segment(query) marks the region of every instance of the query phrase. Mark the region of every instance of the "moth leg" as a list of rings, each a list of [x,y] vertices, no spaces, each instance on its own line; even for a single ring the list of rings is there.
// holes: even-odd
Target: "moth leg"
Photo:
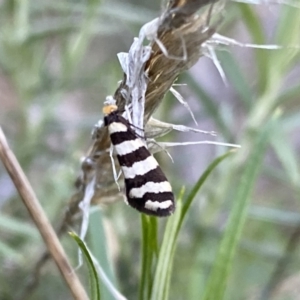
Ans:
[[[120,170],[117,176],[117,181],[119,179],[122,173],[122,171]]]
[[[168,150],[163,147],[157,142],[153,139],[151,139],[151,142],[156,145],[163,151],[167,154],[172,162],[173,164],[174,162],[174,161],[171,155]]]
[[[113,156],[113,144],[111,144],[109,154],[111,161],[113,173],[114,180],[117,186],[119,191],[120,191],[120,187],[118,183],[118,179],[119,177],[116,170],[115,163]]]

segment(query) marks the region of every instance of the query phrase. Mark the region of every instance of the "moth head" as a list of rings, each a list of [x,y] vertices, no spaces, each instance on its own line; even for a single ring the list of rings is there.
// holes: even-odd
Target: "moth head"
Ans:
[[[104,116],[107,116],[116,111],[117,111],[118,107],[116,105],[112,104],[108,105],[105,105],[103,108],[103,112]]]

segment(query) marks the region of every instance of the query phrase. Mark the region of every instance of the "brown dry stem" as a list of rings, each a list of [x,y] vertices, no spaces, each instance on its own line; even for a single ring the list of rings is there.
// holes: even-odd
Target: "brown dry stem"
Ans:
[[[18,192],[23,202],[31,216],[45,243],[49,252],[54,260],[69,288],[74,298],[80,300],[88,299],[88,297],[76,274],[73,270],[54,230],[51,225],[38,200],[27,178],[13,153],[9,147],[4,134],[0,126],[0,157]]]

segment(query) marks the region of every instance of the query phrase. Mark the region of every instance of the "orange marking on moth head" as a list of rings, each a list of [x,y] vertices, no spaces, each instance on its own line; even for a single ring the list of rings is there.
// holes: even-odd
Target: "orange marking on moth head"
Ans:
[[[119,108],[115,105],[105,105],[103,108],[103,114],[106,116],[113,112],[117,110]]]

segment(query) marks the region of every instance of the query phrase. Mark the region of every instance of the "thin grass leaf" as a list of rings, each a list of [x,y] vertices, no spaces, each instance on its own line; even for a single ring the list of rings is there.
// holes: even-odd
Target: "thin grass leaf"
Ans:
[[[23,0],[25,1],[16,1],[15,4],[16,7],[15,12],[14,19],[16,28],[15,29],[15,37],[17,41],[23,41],[27,36],[29,29],[30,8],[29,1],[27,0]]]
[[[147,281],[149,278],[147,277],[149,265],[148,260],[148,219],[146,215],[142,214],[141,215],[142,235],[141,256],[142,254],[141,261],[141,273],[139,289],[139,299],[141,300],[145,299],[145,294],[147,294],[146,288],[147,286]]]
[[[192,190],[184,202],[184,203],[180,220],[177,233],[178,233],[181,227],[186,214],[192,203],[192,202],[202,186],[208,177],[211,173],[217,166],[220,163],[225,159],[237,151],[233,150],[230,150],[230,151],[215,159],[208,167],[205,171],[200,177],[194,186]]]
[[[252,103],[253,99],[253,93],[237,62],[231,53],[227,51],[219,51],[218,53],[218,57],[224,70],[226,77],[230,83],[233,86],[237,93],[240,99],[243,103],[246,109],[249,109]]]
[[[267,69],[267,74],[265,74],[267,82],[266,91],[265,91],[267,95],[263,96],[269,101],[265,101],[264,108],[259,114],[263,118],[264,111],[267,111],[268,108],[276,102],[277,98],[275,95],[279,94],[283,78],[289,70],[293,64],[295,60],[299,55],[299,39],[300,17],[300,10],[288,8],[283,8],[281,11],[281,15],[278,23],[278,27],[276,41],[277,44],[284,48],[281,50],[275,51],[271,51],[268,55],[269,65]]]
[[[153,282],[152,273],[153,259],[158,255],[157,232],[157,219],[154,217],[150,217],[141,213],[142,235],[142,246],[141,269],[141,279],[139,289],[139,300],[145,299],[149,299],[150,297]]]
[[[258,44],[264,44],[266,40],[263,27],[259,17],[257,13],[255,12],[255,8],[249,5],[240,3],[237,5],[242,15],[242,19],[247,28],[248,31],[252,37],[253,43]],[[267,83],[267,73],[269,61],[269,51],[257,50],[255,52],[256,64],[258,71],[258,75],[259,77],[257,81],[259,85],[259,91],[261,92],[265,90]]]
[[[277,43],[287,48],[281,51],[272,52],[270,56],[271,60],[270,62],[269,75],[270,77],[275,71],[275,75],[277,72],[281,78],[285,73],[289,71],[290,67],[292,66],[299,55],[299,45],[300,39],[299,35],[300,23],[300,9],[295,9],[288,7],[286,7],[281,10],[281,16],[278,23],[277,38]]]
[[[153,265],[155,265],[157,261],[159,253],[158,238],[158,233],[157,218],[150,215],[149,219],[150,223],[148,239],[149,239],[149,252],[151,252],[151,259],[150,261],[151,265],[151,269],[149,270],[148,277],[150,280],[148,282],[148,290],[147,299],[150,299],[153,285]]]
[[[283,211],[282,209],[278,209],[269,207],[257,206],[251,206],[249,210],[249,212],[248,217],[254,219],[261,221],[268,222],[284,226],[288,226],[295,227],[299,224],[300,224],[300,213],[291,211]]]
[[[298,166],[297,155],[292,147],[290,142],[286,137],[285,133],[281,131],[279,126],[277,130],[276,135],[273,135],[272,138],[271,143],[273,148],[285,171],[288,178],[295,187],[299,183],[300,179],[300,175]],[[281,141],[285,141],[284,143]]]
[[[147,8],[141,5],[133,4],[122,2],[114,3],[116,2],[108,2],[104,1],[100,8],[97,9],[97,20],[107,17],[109,18],[106,22],[106,26],[110,27],[114,22],[118,21],[119,29],[120,33],[120,23],[126,26],[126,22],[142,24],[147,20],[153,19],[157,16],[157,12]],[[74,13],[81,14],[85,11],[86,6],[84,2],[77,2],[75,6],[73,2],[62,2],[56,3],[48,2],[40,6],[42,7],[34,8],[36,14],[43,12],[48,9],[59,13],[63,16]],[[124,28],[121,29],[124,30]]]
[[[266,86],[264,92],[257,103],[251,114],[248,122],[251,127],[259,128],[264,122],[267,117],[271,114],[274,107],[278,100],[277,100],[282,85],[283,79],[286,74],[293,65],[293,64],[299,55],[299,39],[300,17],[300,10],[294,9],[286,8],[281,10],[280,22],[279,20],[276,43],[284,48],[282,50],[272,51],[268,53],[268,57],[269,63],[266,76]]]
[[[178,224],[180,221],[182,206],[182,192],[180,197],[179,197],[176,203],[177,206],[174,215],[170,217],[167,222],[163,240],[159,255],[158,261],[155,273],[154,278],[153,286],[150,300],[167,300],[169,291],[169,284],[174,254],[176,241]]]
[[[240,182],[236,185],[238,186],[235,198],[233,200],[234,205],[230,214],[224,235],[220,245],[218,253],[210,275],[203,299],[206,300],[219,300],[223,299],[227,283],[233,263],[233,258],[235,254],[238,243],[240,239],[243,227],[247,217],[247,212],[250,200],[250,196],[253,189],[256,178],[262,164],[262,162],[271,132],[274,128],[274,121],[271,119],[256,137],[253,147],[243,171],[240,177]]]
[[[91,251],[109,280],[116,287],[116,280],[115,276],[110,259],[108,245],[107,237],[104,230],[103,217],[102,212],[99,208],[90,213],[89,220],[89,224],[88,239]],[[100,284],[101,294],[102,298],[108,300],[115,300],[115,298],[111,292],[108,288],[106,284],[104,284],[103,280],[100,280]]]
[[[171,279],[173,267],[175,252],[177,245],[178,235],[180,228],[180,220],[178,221],[176,225],[177,227],[176,233],[174,238],[172,247],[170,255],[170,262],[168,265],[167,271],[166,282],[164,293],[165,295],[165,299],[169,299],[169,295]],[[185,190],[183,187],[178,198],[179,198],[179,202],[181,213],[182,216],[182,199],[184,195]],[[178,208],[178,203],[177,206]]]
[[[67,50],[69,50],[65,53],[66,57],[66,60],[68,63],[64,72],[70,73],[74,67],[78,64],[84,53],[89,44],[90,40],[92,36],[92,31],[93,27],[97,20],[97,13],[98,9],[102,3],[100,0],[89,0],[86,6],[83,19],[78,34],[74,37]]]
[[[27,225],[24,221],[25,220],[18,220],[15,216],[14,218],[0,213],[0,227],[2,232],[10,232],[14,234],[18,235],[32,239],[39,239],[40,237],[37,231],[33,226],[28,223]]]
[[[150,246],[152,250],[156,257],[158,257],[159,252],[158,237],[158,227],[157,220],[158,220],[156,217],[150,216],[150,223],[151,235]]]
[[[169,299],[169,293],[173,262],[177,243],[177,239],[185,216],[199,190],[205,181],[218,164],[230,155],[234,151],[230,151],[225,154],[219,157],[213,161],[207,169],[202,175],[199,179],[190,193],[184,202],[182,206],[183,189],[176,203],[177,205],[176,211],[174,217],[169,219],[167,224],[163,242],[160,252],[154,282],[151,299]],[[178,216],[179,212],[181,214]]]
[[[75,232],[69,232],[70,236],[74,239],[80,248],[86,259],[88,267],[89,273],[89,279],[90,283],[91,295],[90,299],[93,300],[100,300],[100,299],[99,278],[90,253],[85,244],[79,237]]]

